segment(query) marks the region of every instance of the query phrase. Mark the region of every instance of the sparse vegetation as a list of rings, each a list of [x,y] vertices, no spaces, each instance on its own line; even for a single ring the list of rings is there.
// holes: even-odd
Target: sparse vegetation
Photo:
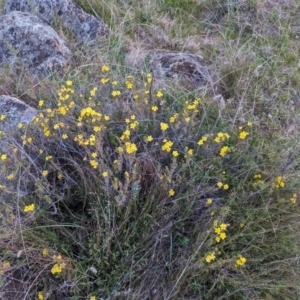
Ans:
[[[112,30],[110,38],[97,47],[73,46],[74,58],[64,78],[53,77],[36,82],[23,74],[16,78],[5,75],[1,80],[1,90],[16,96],[39,109],[40,113],[28,127],[20,123],[16,130],[22,134],[2,134],[11,147],[7,153],[0,153],[1,183],[0,274],[19,282],[13,288],[25,291],[22,299],[122,300],[160,299],[299,299],[300,210],[299,203],[300,147],[299,120],[299,52],[300,34],[299,1],[195,1],[189,0],[123,1],[76,0],[88,12],[102,17]],[[147,63],[147,51],[159,48],[202,54],[210,69],[211,81],[205,89],[191,91],[175,82],[154,80]]]

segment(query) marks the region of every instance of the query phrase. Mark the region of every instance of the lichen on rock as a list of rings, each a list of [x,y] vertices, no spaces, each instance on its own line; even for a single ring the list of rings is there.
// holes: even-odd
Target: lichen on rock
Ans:
[[[48,25],[53,25],[54,21],[57,20],[61,21],[62,25],[74,34],[77,42],[89,42],[99,38],[103,38],[107,37],[109,30],[108,26],[100,19],[93,16],[87,13],[79,6],[71,0],[30,0],[32,1],[24,0],[6,0],[5,13],[8,13],[12,11],[22,11],[31,13],[37,16],[44,21],[48,23]]]
[[[46,76],[53,72],[63,73],[65,67],[68,61],[71,57],[71,52],[63,39],[58,36],[54,29],[35,16],[25,12],[15,11],[0,17],[0,63],[9,63],[11,71],[17,71],[22,65],[28,68],[32,74],[39,76]]]

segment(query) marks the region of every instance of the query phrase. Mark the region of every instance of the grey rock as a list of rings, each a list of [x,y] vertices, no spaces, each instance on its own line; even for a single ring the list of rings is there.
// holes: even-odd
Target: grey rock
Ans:
[[[55,71],[62,74],[67,63],[71,56],[71,52],[62,38],[60,38],[53,28],[47,25],[36,16],[30,14],[25,12],[16,11],[7,14],[0,17],[0,63],[9,63],[11,70],[16,71],[22,65],[28,67],[32,74],[39,76],[46,76]]]
[[[37,110],[24,103],[24,102],[14,97],[6,95],[0,95],[0,115],[4,115],[5,116],[5,120],[1,122],[1,129],[3,129],[3,127],[12,127],[12,126],[16,127],[19,123],[23,123],[28,124],[32,121],[33,117],[37,115]]]
[[[88,42],[100,38],[107,37],[109,30],[108,26],[101,20],[87,13],[79,6],[71,0],[6,0],[5,13],[8,13],[12,11],[20,11],[29,12],[37,16],[50,25],[52,25],[55,20],[60,20],[63,26],[72,32],[78,42]]]
[[[207,68],[205,64],[202,56],[188,53],[184,52],[168,51],[158,51],[152,54],[151,53],[150,63],[150,67],[153,74],[154,78],[158,79],[162,79],[167,77],[172,78],[177,77],[180,81],[184,83],[190,87],[197,88],[203,87],[209,80],[209,74]]]

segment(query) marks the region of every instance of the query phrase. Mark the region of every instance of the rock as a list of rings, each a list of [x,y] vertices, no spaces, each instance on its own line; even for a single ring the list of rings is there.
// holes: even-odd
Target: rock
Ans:
[[[158,79],[162,79],[166,77],[174,78],[176,77],[182,82],[193,88],[199,88],[204,86],[209,80],[209,74],[203,60],[202,56],[188,53],[184,52],[166,51],[159,51],[150,55],[150,67],[153,74],[154,78]]]
[[[88,42],[100,38],[107,37],[109,30],[108,26],[101,20],[87,13],[79,6],[71,0],[6,0],[5,13],[8,13],[12,11],[20,11],[29,12],[37,16],[44,21],[51,25],[53,24],[55,20],[60,20],[63,26],[73,33],[78,42]]]
[[[37,115],[37,110],[24,103],[24,102],[14,97],[9,96],[5,95],[0,95],[0,116],[4,115],[5,119],[1,122],[1,130],[2,130],[7,127],[12,127],[12,126],[16,127],[19,123],[23,123],[28,124],[32,121],[33,117]]]
[[[0,63],[9,63],[11,70],[16,71],[20,68],[20,64],[28,67],[32,74],[39,76],[46,76],[55,71],[61,74],[71,56],[71,53],[64,40],[60,38],[53,28],[47,25],[37,17],[28,13],[24,12],[15,11],[0,17]]]

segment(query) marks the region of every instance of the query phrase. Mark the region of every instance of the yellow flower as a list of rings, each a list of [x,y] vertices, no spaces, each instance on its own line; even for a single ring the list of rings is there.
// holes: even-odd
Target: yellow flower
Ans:
[[[239,133],[239,137],[240,139],[244,139],[250,134],[248,132],[244,131],[243,131]]]
[[[0,115],[0,119],[1,121],[5,120],[6,116],[7,115],[2,115],[4,114]]]
[[[125,145],[125,149],[128,154],[132,154],[137,151],[137,147],[134,143],[126,142]]]
[[[107,65],[103,65],[101,69],[102,72],[106,72],[110,71],[110,69]]]
[[[150,135],[149,134],[146,138],[146,141],[149,142],[153,141],[153,137]]]
[[[6,154],[2,154],[0,157],[1,160],[4,161],[7,159],[7,155]]]
[[[227,231],[227,227],[229,226],[229,224],[221,223],[219,227],[220,229],[225,231],[226,229]]]
[[[54,157],[50,155],[48,156],[46,156],[45,159],[47,161],[52,159]]]
[[[133,83],[131,82],[126,82],[126,85],[127,89],[132,89],[133,87]]]
[[[108,172],[106,171],[102,173],[102,175],[105,179],[108,175]]]
[[[146,78],[147,76],[147,82],[150,83],[152,82],[152,74],[147,74]]]
[[[38,300],[44,300],[45,299],[43,293],[44,292],[38,292]]]
[[[191,156],[193,155],[194,150],[193,149],[189,149],[187,152],[188,155]]]
[[[31,204],[24,207],[24,212],[26,213],[27,212],[31,212],[35,210],[35,204]]]
[[[248,121],[250,122],[247,122],[247,126],[251,127],[252,126],[252,122]]]
[[[275,184],[274,182],[273,187],[278,189],[281,188],[285,187],[285,182],[283,177],[281,176],[277,176],[276,179]]]
[[[171,197],[175,195],[175,193],[174,189],[170,189],[168,193],[169,193],[169,197],[170,195]]]
[[[163,140],[163,144],[161,148],[163,151],[170,152],[173,145],[173,142],[165,139]]]
[[[45,177],[48,175],[49,171],[47,170],[43,170],[42,172],[42,176]]]
[[[174,123],[178,117],[178,113],[175,114],[169,118],[169,122],[172,123]]]
[[[246,263],[247,259],[241,255],[239,255],[238,259],[236,261],[236,266],[235,264],[236,267],[241,266],[242,266]]]
[[[112,82],[112,85],[117,85],[118,84],[118,80],[117,82],[116,80]]]
[[[98,156],[97,152],[94,152],[90,155],[94,158],[96,158]]]
[[[179,156],[178,150],[177,152],[176,150],[172,152],[172,155],[175,157]]]
[[[61,107],[58,109],[58,113],[62,115],[65,115],[67,112],[67,108],[65,107]]]
[[[158,110],[158,106],[154,106],[154,104],[151,108],[152,111],[155,112]]]
[[[14,174],[11,174],[7,176],[8,181],[9,180],[12,180],[14,178]]]
[[[92,166],[95,170],[98,166],[98,162],[95,160],[90,160],[91,167]]]
[[[156,95],[158,98],[162,97],[163,95],[164,94],[160,91],[158,91]]]
[[[216,257],[214,253],[212,253],[208,254],[205,258],[205,261],[208,263],[210,263],[216,259]]]
[[[166,123],[161,122],[160,125],[161,130],[164,131],[168,129],[169,127],[170,126]]]
[[[208,198],[206,201],[206,205],[211,205],[213,201],[212,198]]]
[[[116,97],[122,94],[121,93],[120,91],[112,91],[111,95],[114,97]]]
[[[67,86],[72,86],[73,82],[70,80],[69,79],[66,83]]]
[[[227,237],[225,232],[221,232],[219,236],[221,240],[222,239],[223,240],[227,238],[225,237]]]
[[[200,146],[204,144],[204,142],[206,142],[208,138],[209,137],[204,136],[198,141],[198,145]]]
[[[229,185],[228,184],[224,184],[223,187],[224,190],[228,190],[229,189]]]
[[[217,185],[219,188],[223,187],[223,183],[222,182],[218,182]]]
[[[220,151],[220,156],[223,157],[230,151],[230,148],[227,146],[223,146]]]
[[[68,137],[68,135],[67,134],[63,134],[62,137],[62,139],[67,139]]]
[[[42,251],[42,255],[44,256],[48,256],[49,254],[49,250],[46,248],[45,247]]]
[[[293,195],[290,199],[290,200],[294,205],[296,203],[297,199],[297,194],[293,194]]]
[[[44,101],[42,100],[40,100],[38,104],[39,107],[42,107],[44,105]]]
[[[94,87],[90,92],[90,96],[93,97],[94,97],[97,91],[97,87]]]
[[[111,118],[107,115],[104,115],[104,119],[107,121],[111,120],[109,119]]]
[[[100,81],[102,84],[106,84],[109,80],[108,78],[101,78]]]
[[[88,299],[91,300],[97,300],[95,296],[92,296]]]
[[[58,274],[60,274],[62,272],[66,265],[65,263],[57,263],[52,267],[51,272],[53,275]]]

